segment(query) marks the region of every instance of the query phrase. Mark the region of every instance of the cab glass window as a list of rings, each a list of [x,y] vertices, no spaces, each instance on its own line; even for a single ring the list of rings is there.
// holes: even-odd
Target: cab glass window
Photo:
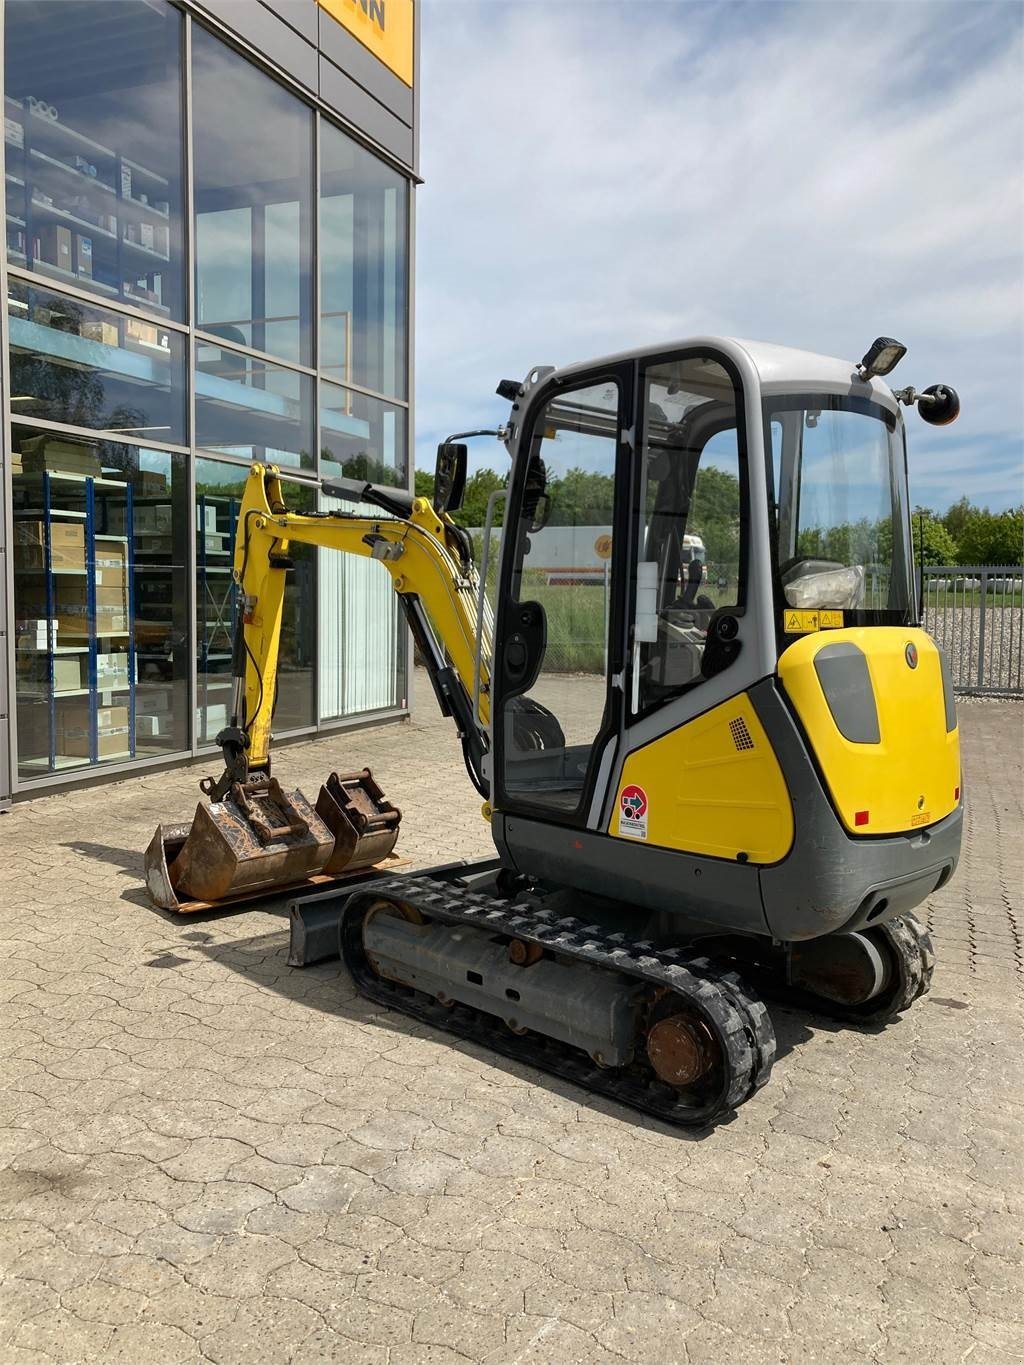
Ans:
[[[641,713],[699,682],[704,675],[705,650],[711,618],[724,609],[737,610],[743,603],[741,461],[737,422],[739,396],[730,375],[718,361],[701,357],[669,360],[645,367],[641,378],[642,426],[637,636],[639,661],[634,710]]]

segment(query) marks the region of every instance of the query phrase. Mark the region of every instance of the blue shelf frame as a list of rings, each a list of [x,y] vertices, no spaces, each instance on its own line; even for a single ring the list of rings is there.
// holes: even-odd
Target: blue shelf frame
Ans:
[[[94,479],[86,477],[84,481],[85,499],[85,519],[84,523],[88,644],[89,763],[94,766],[99,762],[98,743],[98,647],[101,636],[97,629],[96,594],[96,496]],[[54,661],[57,637],[54,622],[56,615],[56,595],[52,545],[53,505],[53,481],[49,471],[43,471],[42,478],[47,629],[48,770],[57,771],[57,702]],[[124,484],[125,498],[126,583],[128,688],[129,703],[128,749],[131,759],[136,756],[136,670],[134,624],[134,582],[133,489],[129,483]]]

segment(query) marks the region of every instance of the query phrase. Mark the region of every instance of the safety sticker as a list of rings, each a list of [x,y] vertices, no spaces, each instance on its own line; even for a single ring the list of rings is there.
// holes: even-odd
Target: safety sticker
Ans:
[[[840,610],[785,610],[784,615],[784,631],[788,634],[809,633],[824,629],[835,629],[842,628],[844,624],[844,613]]]
[[[618,831],[620,836],[647,840],[648,799],[645,790],[637,784],[627,784],[620,794]]]

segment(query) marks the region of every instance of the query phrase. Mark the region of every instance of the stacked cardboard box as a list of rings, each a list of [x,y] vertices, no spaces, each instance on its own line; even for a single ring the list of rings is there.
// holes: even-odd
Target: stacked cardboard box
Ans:
[[[86,567],[84,525],[79,521],[67,522],[54,518],[50,524],[51,567],[55,570],[59,569],[84,571]],[[17,520],[15,524],[15,569],[45,569],[46,524],[42,521]]]
[[[101,691],[126,690],[130,684],[128,655],[126,651],[96,653],[97,688]]]
[[[80,701],[66,701],[57,709],[57,751],[71,757],[90,757],[91,708],[87,699]],[[96,714],[97,755],[106,758],[129,750],[129,708],[125,706],[97,706]]]
[[[51,661],[42,653],[24,651],[17,659],[17,685],[19,692],[45,692],[49,687],[50,680],[49,669],[52,661],[54,691],[56,695],[80,690],[82,686],[82,658],[77,655],[55,655]]]
[[[25,472],[41,472],[45,471],[83,474],[92,477],[99,477],[102,471],[100,461],[95,449],[91,444],[47,436],[40,436],[21,441],[22,466]]]
[[[85,577],[57,577],[54,582],[54,616],[59,644],[74,643],[88,639],[91,632],[88,582]],[[126,580],[122,573],[120,582],[108,585],[97,582],[94,590],[93,617],[98,637],[127,633],[129,626]],[[23,589],[20,600],[34,615],[44,615],[46,608],[45,585],[41,582],[29,582]]]

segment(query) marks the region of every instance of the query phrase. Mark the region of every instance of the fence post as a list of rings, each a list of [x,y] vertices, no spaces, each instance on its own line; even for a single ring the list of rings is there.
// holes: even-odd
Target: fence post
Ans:
[[[986,621],[987,582],[988,576],[986,570],[982,568],[980,581],[981,585],[981,594],[978,645],[977,687],[982,690],[984,684],[984,677]]]

